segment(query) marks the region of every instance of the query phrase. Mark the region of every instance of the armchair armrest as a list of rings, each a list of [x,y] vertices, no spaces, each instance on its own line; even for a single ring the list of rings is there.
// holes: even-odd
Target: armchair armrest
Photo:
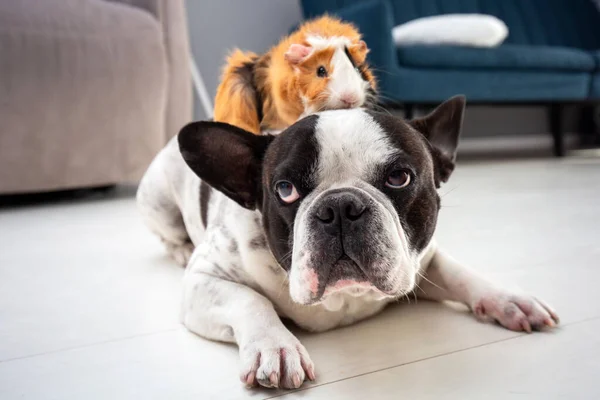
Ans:
[[[192,119],[192,89],[190,65],[190,51],[185,0],[108,0],[117,3],[121,3],[144,10],[156,18],[162,28],[165,48],[168,62],[169,84],[167,96],[166,122],[165,131],[166,135],[165,141],[179,132],[182,127]]]

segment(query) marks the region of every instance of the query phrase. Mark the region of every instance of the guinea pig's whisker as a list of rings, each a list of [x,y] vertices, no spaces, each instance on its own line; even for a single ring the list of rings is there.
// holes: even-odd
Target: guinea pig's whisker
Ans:
[[[379,94],[380,95],[375,95],[377,100],[389,100],[391,102],[396,102],[397,104],[397,100],[394,99],[388,96],[383,95]]]
[[[331,97],[331,93],[325,92],[318,94],[316,98],[316,99],[321,100],[327,100]]]
[[[370,65],[368,69],[372,72],[384,73],[390,75],[394,74],[390,71],[385,70],[380,68],[375,68],[371,66]]]
[[[382,106],[374,102],[372,103],[371,103],[368,105],[377,111],[383,112],[393,117],[394,115],[389,110]]]
[[[388,96],[386,96],[382,94],[368,94],[375,97],[378,99],[391,100],[395,100],[393,99]]]
[[[327,109],[327,104],[324,104],[322,105],[313,112],[317,113],[323,111]],[[323,99],[326,100],[326,98]]]

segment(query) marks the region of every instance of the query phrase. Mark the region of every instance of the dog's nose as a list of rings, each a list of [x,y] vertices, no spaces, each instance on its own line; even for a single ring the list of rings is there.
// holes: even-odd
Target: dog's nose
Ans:
[[[367,207],[361,199],[353,193],[347,192],[336,192],[328,195],[321,200],[321,204],[316,211],[316,217],[323,225],[330,226],[339,226],[343,222],[359,222],[362,218]]]

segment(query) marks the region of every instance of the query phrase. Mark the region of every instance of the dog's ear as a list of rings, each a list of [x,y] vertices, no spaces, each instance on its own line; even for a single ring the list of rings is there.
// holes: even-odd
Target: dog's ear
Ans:
[[[446,182],[449,178],[454,168],[459,137],[461,131],[466,102],[465,96],[460,95],[451,98],[443,103],[427,116],[409,121],[409,124],[425,136],[432,146],[434,160],[436,171],[436,183],[439,187],[439,182]]]
[[[188,124],[180,132],[178,136],[179,147],[184,160],[191,169],[204,181],[244,207],[253,210],[261,200],[262,192],[260,187],[262,168],[262,159],[273,137],[256,135],[226,123],[201,121]]]

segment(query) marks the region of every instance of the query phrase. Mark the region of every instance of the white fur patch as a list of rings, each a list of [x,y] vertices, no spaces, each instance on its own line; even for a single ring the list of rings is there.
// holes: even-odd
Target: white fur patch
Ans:
[[[366,91],[370,85],[362,78],[360,73],[355,67],[347,56],[343,47],[337,48],[332,58],[331,63],[333,70],[328,87],[331,93],[330,101],[333,102],[332,107],[349,108],[358,107],[365,103],[366,95]],[[354,101],[353,105],[345,107],[342,99],[349,99]]]
[[[319,182],[331,183],[359,179],[367,182],[376,170],[375,166],[387,163],[394,152],[394,147],[390,142],[380,125],[367,113],[359,109],[351,110],[333,110],[320,113],[316,128],[315,135],[319,144],[318,177]]]
[[[306,41],[316,50],[320,50],[331,47],[338,48],[342,48],[342,49],[346,46],[350,46],[352,43],[350,39],[346,37],[340,36],[325,37],[316,35],[311,35],[306,38]]]

